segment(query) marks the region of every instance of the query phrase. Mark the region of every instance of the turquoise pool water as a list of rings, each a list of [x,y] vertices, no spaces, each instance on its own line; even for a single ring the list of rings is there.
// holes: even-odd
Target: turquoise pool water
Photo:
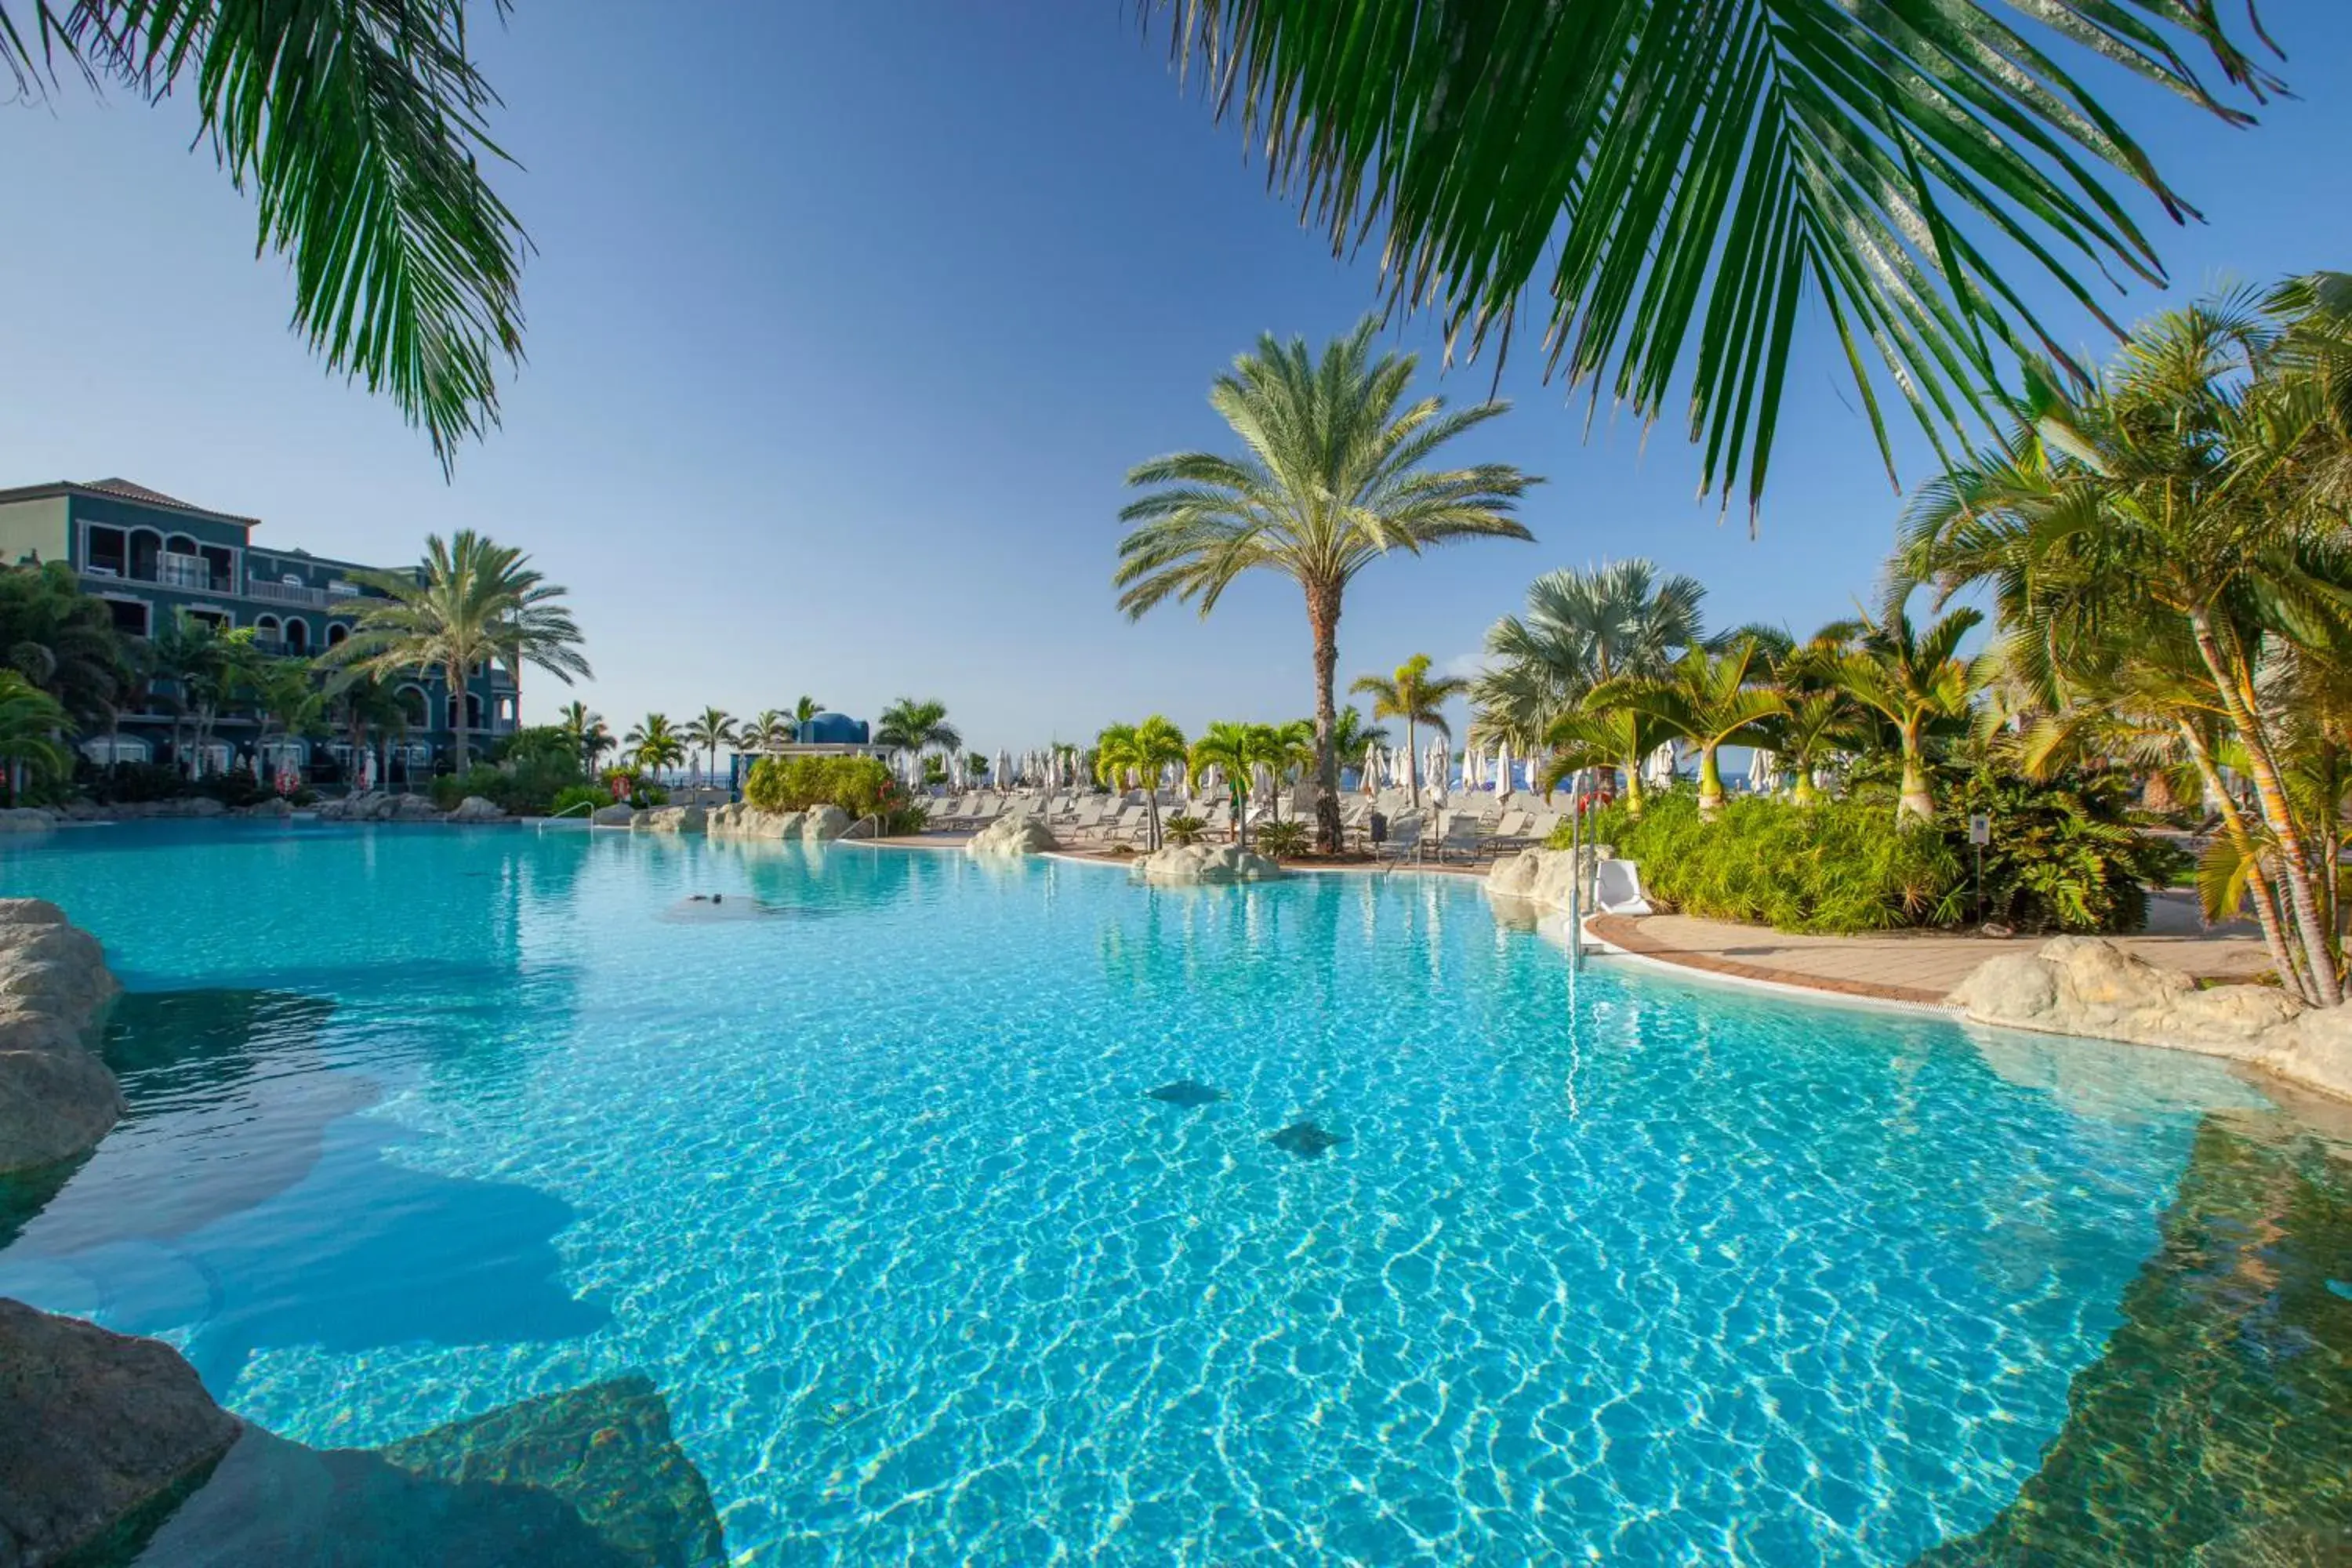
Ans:
[[[1114,868],[839,847],[824,851],[572,832],[236,826],[93,827],[0,847],[0,893],[52,897],[101,936],[132,991],[114,1049],[134,1113],[0,1255],[0,1292],[173,1342],[240,1414],[305,1444],[373,1447],[528,1397],[640,1371],[666,1395],[678,1441],[707,1479],[738,1562],[1903,1563],[2010,1505],[2066,1421],[2069,1383],[2102,1354],[2211,1109],[2263,1101],[2209,1063],[2060,1042],[1974,1040],[1943,1019],[1799,1005],[1595,963],[1575,977],[1544,935],[1497,921],[1475,888],[1437,879],[1324,878],[1244,889],[1147,890]],[[1307,1121],[1346,1140],[1309,1159],[1267,1141]],[[1186,1079],[1226,1096],[1190,1108],[1146,1093]]]

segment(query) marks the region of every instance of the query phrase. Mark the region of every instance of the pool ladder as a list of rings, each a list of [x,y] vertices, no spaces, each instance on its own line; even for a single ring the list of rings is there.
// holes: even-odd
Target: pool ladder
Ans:
[[[542,837],[549,823],[559,821],[576,813],[592,813],[596,807],[593,802],[580,802],[573,806],[541,818],[538,823],[538,831]],[[593,826],[584,822],[583,826]]]

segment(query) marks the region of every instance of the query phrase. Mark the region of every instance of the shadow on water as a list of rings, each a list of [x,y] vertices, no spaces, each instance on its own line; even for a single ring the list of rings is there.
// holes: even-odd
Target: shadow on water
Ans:
[[[122,1078],[130,1114],[79,1167],[32,1173],[0,1191],[0,1291],[53,1309],[95,1316],[122,1332],[190,1331],[190,1356],[216,1396],[228,1394],[252,1349],[311,1344],[343,1352],[417,1341],[467,1344],[565,1339],[601,1327],[607,1314],[563,1289],[552,1238],[575,1217],[568,1204],[524,1185],[447,1177],[402,1163],[386,1152],[407,1134],[353,1113],[375,1102],[381,1089],[368,1077],[328,1067],[316,1046],[333,1005],[278,992],[205,991],[125,997],[111,1025],[106,1054]]]
[[[1925,1552],[1914,1568],[2070,1568],[2078,1565],[2192,1563],[2212,1568],[2284,1568],[2352,1562],[2352,1155],[2284,1116],[2222,1111],[2202,1121],[2159,1247],[2123,1298],[2120,1323],[2100,1358],[2073,1380],[2066,1424],[2014,1502],[1982,1531]]]

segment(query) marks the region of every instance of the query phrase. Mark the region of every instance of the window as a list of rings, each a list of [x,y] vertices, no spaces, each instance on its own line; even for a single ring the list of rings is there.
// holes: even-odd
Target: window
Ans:
[[[335,623],[329,626],[326,636],[326,647],[332,647],[345,640],[350,635],[350,627],[341,623]]]
[[[92,573],[121,577],[129,575],[130,556],[128,537],[124,530],[91,524],[86,534],[84,567]]]
[[[125,599],[109,598],[104,601],[108,606],[113,628],[119,634],[131,637],[145,637],[151,635],[151,607],[143,602]]]
[[[207,624],[218,632],[230,629],[229,617],[225,613],[215,610],[192,608],[185,612],[191,619]]]

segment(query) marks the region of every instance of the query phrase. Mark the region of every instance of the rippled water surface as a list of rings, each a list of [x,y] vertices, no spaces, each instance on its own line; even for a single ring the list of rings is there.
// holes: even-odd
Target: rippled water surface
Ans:
[[[0,892],[51,896],[102,937],[131,987],[112,1047],[134,1113],[0,1253],[0,1291],[176,1342],[238,1413],[304,1444],[373,1447],[531,1397],[640,1372],[659,1390],[740,1562],[1898,1563],[1992,1523],[2034,1477],[2163,1230],[2202,1124],[2263,1101],[2209,1063],[2114,1049],[1969,1037],[1942,1019],[1801,1005],[1593,963],[1576,977],[1547,937],[1497,920],[1475,886],[1336,877],[1244,889],[1146,890],[1113,868],[842,847],[821,852],[563,831],[298,827],[91,827],[0,849]],[[1301,1121],[1344,1139],[1313,1158],[1268,1142]],[[1188,1107],[1146,1092],[1187,1079],[1224,1097]]]

